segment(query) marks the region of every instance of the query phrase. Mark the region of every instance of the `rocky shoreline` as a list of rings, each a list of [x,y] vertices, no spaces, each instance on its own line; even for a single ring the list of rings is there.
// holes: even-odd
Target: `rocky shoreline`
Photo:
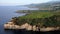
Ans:
[[[46,27],[40,28],[40,30],[38,29],[39,28],[34,25],[33,28],[30,24],[26,23],[22,25],[18,26],[20,25],[16,25],[12,22],[7,22],[9,23],[4,24],[4,29],[9,29],[16,30],[21,29],[30,30],[37,31],[50,31],[59,30],[60,28],[60,27],[47,27],[45,28]]]

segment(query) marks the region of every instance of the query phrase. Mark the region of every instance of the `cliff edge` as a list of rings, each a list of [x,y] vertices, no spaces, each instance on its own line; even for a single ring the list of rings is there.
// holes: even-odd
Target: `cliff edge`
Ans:
[[[8,23],[4,24],[4,29],[12,29],[13,30],[13,29],[25,29],[25,30],[33,30],[33,31],[54,31],[54,30],[59,30],[60,29],[60,27],[47,27],[45,28],[45,27],[40,28],[40,27],[36,27],[36,25],[34,25],[33,26],[27,23],[24,24],[22,25],[16,25],[13,22],[8,22]],[[39,28],[39,29],[38,28]],[[39,30],[40,29],[40,30]]]

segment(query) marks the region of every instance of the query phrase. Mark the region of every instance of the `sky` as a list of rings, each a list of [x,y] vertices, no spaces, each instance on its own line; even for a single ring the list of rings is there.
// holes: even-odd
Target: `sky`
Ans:
[[[34,3],[35,4],[39,3],[43,3],[51,1],[53,0],[3,0],[0,0],[0,5],[4,6],[8,6],[12,5],[10,6],[21,5],[25,5]],[[55,1],[57,0],[54,0],[52,1]]]

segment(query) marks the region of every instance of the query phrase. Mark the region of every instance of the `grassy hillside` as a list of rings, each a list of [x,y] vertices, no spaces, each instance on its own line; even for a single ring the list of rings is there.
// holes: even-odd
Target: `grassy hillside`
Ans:
[[[54,12],[48,11],[35,11],[37,10],[34,11],[23,16],[18,17],[14,18],[13,17],[13,22],[18,25],[21,25],[25,23],[28,23],[32,25],[37,25],[41,27],[46,26],[53,26],[51,27],[55,26],[53,27],[60,26],[60,12],[58,11]]]
[[[33,12],[29,14],[21,17],[19,17],[24,19],[27,18],[25,19],[32,18],[30,19],[41,18],[46,18],[50,17],[54,15],[52,12]]]

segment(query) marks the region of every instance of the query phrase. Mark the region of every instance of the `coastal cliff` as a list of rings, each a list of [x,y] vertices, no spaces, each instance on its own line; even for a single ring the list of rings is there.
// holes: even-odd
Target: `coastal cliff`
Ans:
[[[35,11],[34,12],[27,14],[23,16],[15,17],[12,18],[11,21],[5,24],[4,25],[4,29],[22,29],[35,31],[49,31],[60,30],[60,12],[54,12],[46,11],[42,12],[38,11],[39,12]]]
[[[33,25],[33,26],[27,23],[26,23],[22,25],[16,25],[12,22],[8,22],[7,24],[4,24],[4,29],[8,29],[6,30],[10,29],[14,30],[23,29],[30,31],[28,30],[38,31],[50,31],[59,30],[60,28],[60,27],[44,27],[40,28],[39,26],[40,30],[38,29],[39,28],[35,26],[37,25]]]

